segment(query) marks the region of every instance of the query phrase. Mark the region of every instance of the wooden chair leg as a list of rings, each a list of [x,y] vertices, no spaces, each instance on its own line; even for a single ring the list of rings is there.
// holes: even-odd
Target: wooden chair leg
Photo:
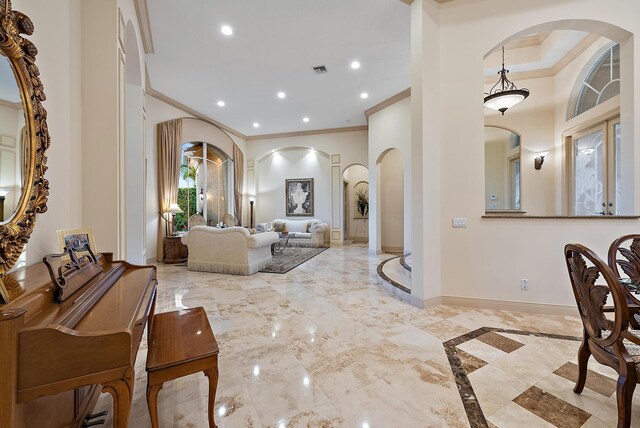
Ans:
[[[616,394],[618,413],[618,419],[617,428],[629,428],[631,425],[631,412],[633,393],[636,387],[635,364],[629,367],[622,366],[620,375],[618,379]]]
[[[215,400],[218,381],[218,376],[219,374],[217,365],[215,368],[205,371],[204,374],[208,377],[209,381],[209,391],[208,406],[208,410],[209,428],[216,428],[217,426],[214,421],[215,407]]]
[[[126,381],[121,379],[104,385],[102,391],[107,392],[112,395],[114,408],[113,421],[113,428],[127,428],[132,402],[132,393]]]
[[[147,395],[147,401],[151,422],[152,428],[159,428],[158,414],[157,399],[158,394],[163,387],[163,384],[157,385],[149,385],[148,383],[146,397]]]
[[[587,373],[588,361],[591,355],[591,353],[587,341],[586,334],[581,345],[578,352],[578,378],[575,386],[573,390],[575,393],[580,394],[583,390],[585,385]]]

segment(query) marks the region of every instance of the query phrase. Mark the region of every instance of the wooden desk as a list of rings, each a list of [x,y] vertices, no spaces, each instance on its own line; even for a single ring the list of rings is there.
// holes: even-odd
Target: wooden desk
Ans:
[[[151,326],[146,368],[148,373],[147,398],[150,415],[153,428],[158,428],[157,405],[157,395],[163,386],[164,382],[202,371],[209,379],[209,390],[208,411],[209,427],[215,428],[214,415],[215,398],[218,379],[218,357],[219,349],[205,312],[202,307],[154,315]]]
[[[188,257],[188,247],[182,243],[181,236],[166,236],[163,241],[164,255],[164,263],[170,264],[187,262]]]

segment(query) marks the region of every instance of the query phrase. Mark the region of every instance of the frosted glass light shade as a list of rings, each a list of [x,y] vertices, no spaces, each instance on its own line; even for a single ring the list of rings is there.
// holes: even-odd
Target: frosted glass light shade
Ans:
[[[495,93],[484,98],[484,106],[490,109],[501,112],[503,115],[506,110],[516,105],[528,97],[529,91],[525,89],[520,89],[518,90],[512,90]]]

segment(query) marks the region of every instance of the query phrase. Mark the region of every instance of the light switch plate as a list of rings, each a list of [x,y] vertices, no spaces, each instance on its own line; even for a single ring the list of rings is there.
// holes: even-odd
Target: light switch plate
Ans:
[[[452,221],[452,227],[455,228],[466,228],[467,226],[467,218],[453,218]]]

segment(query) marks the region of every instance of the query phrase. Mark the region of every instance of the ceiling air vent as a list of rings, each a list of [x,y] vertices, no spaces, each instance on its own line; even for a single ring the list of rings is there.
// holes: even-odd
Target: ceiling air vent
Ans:
[[[316,74],[320,74],[327,73],[327,69],[326,66],[322,65],[318,66],[314,66],[313,69]]]

